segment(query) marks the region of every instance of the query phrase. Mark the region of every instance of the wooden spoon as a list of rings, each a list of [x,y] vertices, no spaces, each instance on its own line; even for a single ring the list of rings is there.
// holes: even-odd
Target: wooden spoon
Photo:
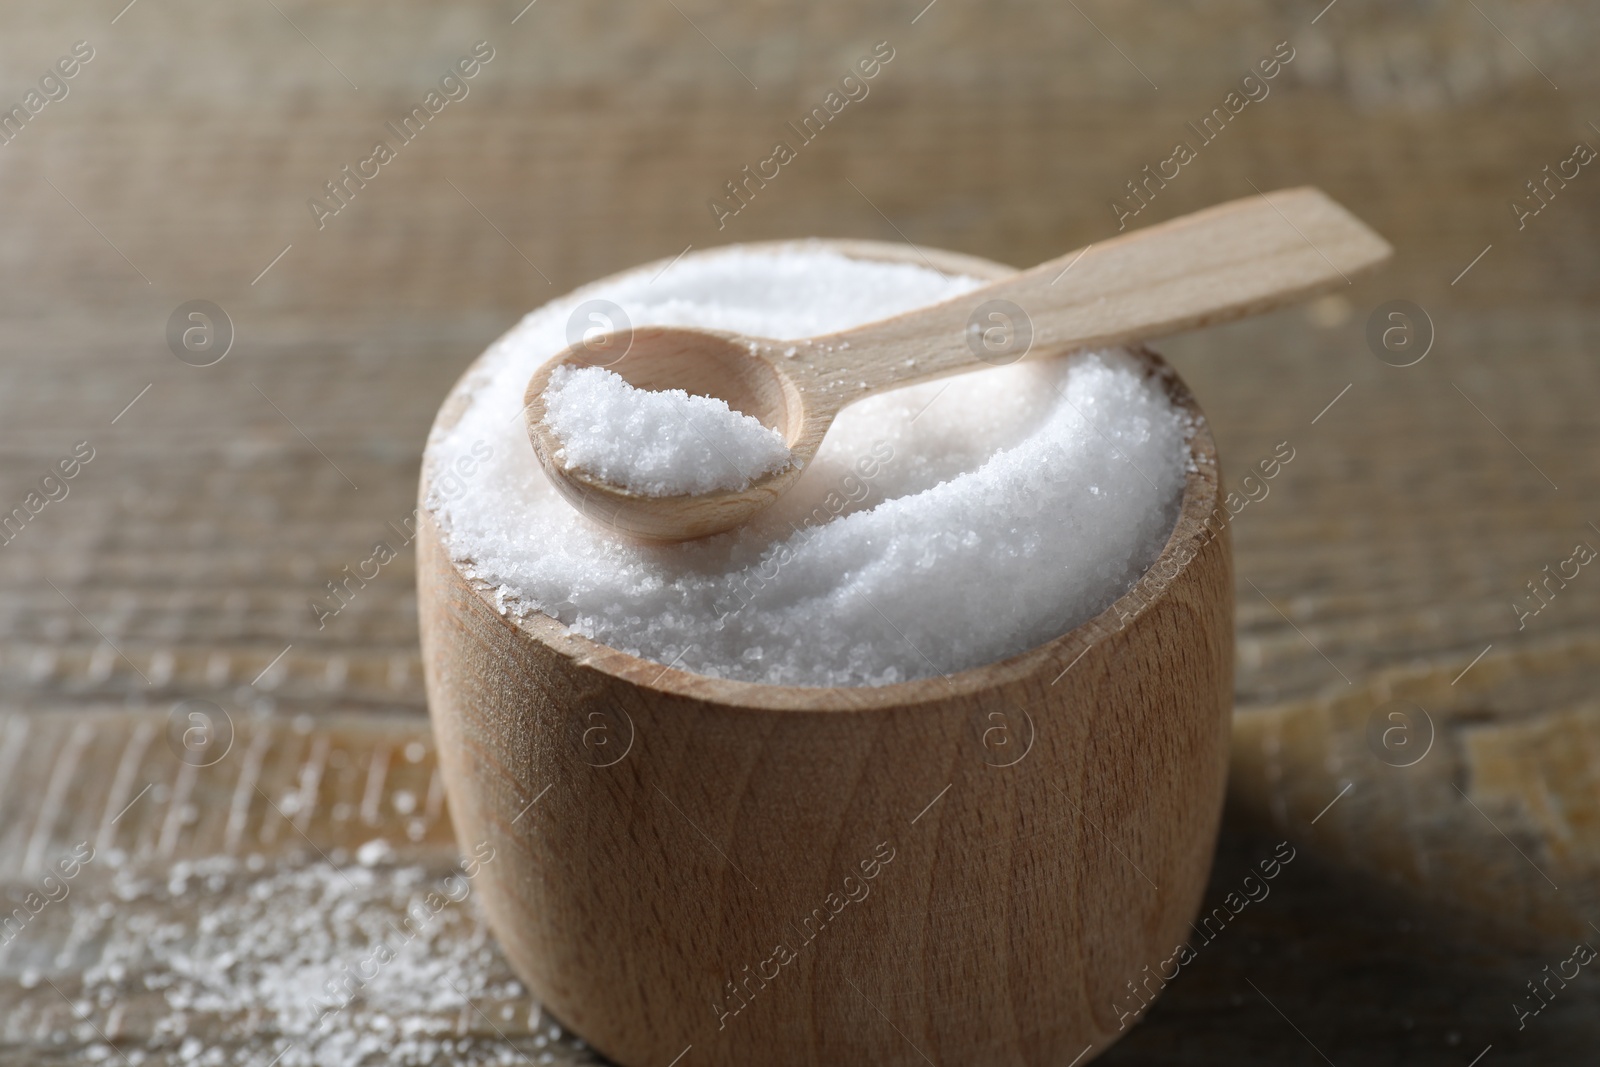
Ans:
[[[1074,350],[1122,344],[1259,313],[1340,285],[1387,259],[1393,250],[1386,241],[1319,190],[1307,186],[1241,199],[1099,243],[936,305],[825,336],[795,342],[681,327],[635,327],[625,355],[610,368],[635,387],[713,396],[783,434],[795,463],[740,490],[657,497],[639,495],[558,460],[561,443],[545,422],[544,392],[557,365],[596,366],[594,343],[573,345],[540,367],[531,378],[525,395],[528,432],[539,461],[558,490],[587,517],[624,534],[650,541],[682,541],[732,529],[770,505],[800,477],[839,411],[853,401],[907,385],[1027,358],[1055,357]]]

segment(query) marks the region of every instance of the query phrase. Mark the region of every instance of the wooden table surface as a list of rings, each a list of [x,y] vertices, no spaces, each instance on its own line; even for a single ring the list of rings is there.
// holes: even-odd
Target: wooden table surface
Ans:
[[[1534,1004],[1527,991],[1600,930],[1600,575],[1573,561],[1577,544],[1600,548],[1599,176],[1575,146],[1600,146],[1600,9],[1572,0],[1067,5],[628,2],[358,3],[22,0],[0,13],[0,104],[38,108],[0,148],[0,515],[23,507],[0,554],[0,890],[28,915],[0,944],[0,1064],[69,1063],[586,1062],[592,1057],[522,992],[468,901],[447,907],[346,1010],[318,1015],[313,994],[456,862],[424,715],[409,551],[320,628],[309,602],[410,518],[421,444],[439,399],[469,361],[523,312],[588,279],[687,248],[810,234],[910,241],[1027,265],[1117,232],[1116,199],[1185,140],[1200,149],[1130,220],[1135,226],[1264,189],[1315,183],[1356,210],[1397,246],[1391,268],[1311,306],[1162,343],[1211,416],[1228,479],[1253,498],[1236,517],[1239,672],[1232,802],[1207,905],[1219,905],[1282,839],[1298,857],[1181,975],[1105,1063],[1559,1063],[1591,1060],[1600,1032],[1600,982],[1585,972]],[[871,85],[721,228],[707,205],[882,40],[895,52]],[[309,205],[481,41],[493,58],[321,226]],[[224,309],[232,347],[210,367],[174,358],[168,320],[195,299]],[[1294,56],[1209,144],[1192,131],[1280,41]],[[1390,301],[1409,300],[1420,363],[1369,344],[1369,318]],[[205,768],[178,759],[193,710],[231,724],[229,750]],[[94,456],[47,501],[39,481],[73,451]],[[1296,457],[1265,486],[1241,479],[1283,441]],[[78,846],[95,853],[67,882],[43,881]],[[72,79],[45,77],[82,40]]]

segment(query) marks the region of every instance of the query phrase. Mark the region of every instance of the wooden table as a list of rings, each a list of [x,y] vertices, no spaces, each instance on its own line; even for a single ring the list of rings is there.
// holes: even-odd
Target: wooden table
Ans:
[[[80,39],[94,52],[1,149],[0,512],[21,506],[81,441],[94,455],[0,546],[0,882],[17,903],[77,844],[96,854],[0,951],[0,1063],[339,1062],[381,1046],[388,1061],[585,1062],[589,1055],[522,993],[467,901],[444,909],[358,1001],[317,1025],[315,992],[457,859],[433,769],[416,649],[412,557],[405,551],[320,630],[308,602],[410,518],[421,442],[440,397],[470,359],[524,311],[590,278],[687,248],[807,234],[910,240],[1026,265],[1116,232],[1118,198],[1284,40],[1295,58],[1130,220],[1139,225],[1261,189],[1313,182],[1356,209],[1398,247],[1391,269],[1315,305],[1162,344],[1208,409],[1232,481],[1287,440],[1296,457],[1236,518],[1240,654],[1232,803],[1209,900],[1219,904],[1282,839],[1299,850],[1266,899],[1246,907],[1103,1062],[1470,1064],[1574,1062],[1600,1038],[1595,979],[1582,974],[1519,1031],[1514,1001],[1600,922],[1600,581],[1587,566],[1536,601],[1526,587],[1599,538],[1598,189],[1592,164],[1531,194],[1524,184],[1600,141],[1599,9],[1567,0],[1392,7],[1345,3],[903,5],[646,3],[204,4],[183,0],[55,5],[25,0],[2,16],[0,102],[23,98]],[[707,204],[881,40],[895,51],[871,86],[721,229]],[[321,226],[307,202],[352,166],[480,40],[494,57]],[[233,334],[225,359],[174,358],[168,320],[195,299],[221,306]],[[1368,317],[1395,299],[1425,308],[1433,343],[1420,363],[1367,342]],[[233,724],[229,752],[205,768],[178,759],[193,710]]]

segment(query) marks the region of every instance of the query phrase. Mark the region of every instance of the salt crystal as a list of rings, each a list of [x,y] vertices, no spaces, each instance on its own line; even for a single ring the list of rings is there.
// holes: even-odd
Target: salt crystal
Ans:
[[[732,248],[685,258],[652,285],[649,271],[635,271],[562,297],[526,317],[468,373],[466,403],[456,423],[430,437],[425,463],[436,473],[465,462],[478,470],[468,491],[428,499],[454,561],[510,616],[543,613],[601,644],[700,674],[764,683],[815,686],[880,685],[976,667],[1036,647],[1105,609],[1155,561],[1176,520],[1185,483],[1190,425],[1139,361],[1119,350],[994,367],[869,398],[845,408],[794,488],[752,522],[726,534],[673,546],[633,544],[585,520],[550,484],[531,451],[518,415],[528,377],[565,342],[566,320],[583,300],[606,299],[625,307],[634,325],[688,325],[790,341],[830,333],[948,299],[983,284],[979,279],[939,274],[919,265],[852,260],[821,244],[779,251]],[[937,410],[922,413],[948,388]]]
[[[372,867],[385,863],[393,862],[396,853],[393,848],[384,838],[375,838],[364,843],[357,849],[355,854],[357,862],[364,867]]]
[[[745,489],[760,476],[788,468],[793,460],[781,434],[750,416],[732,411],[724,400],[688,394],[685,390],[646,391],[634,388],[614,372],[602,367],[557,367],[544,394],[546,423],[562,445],[559,457],[566,468],[579,470],[642,495],[655,497]]]

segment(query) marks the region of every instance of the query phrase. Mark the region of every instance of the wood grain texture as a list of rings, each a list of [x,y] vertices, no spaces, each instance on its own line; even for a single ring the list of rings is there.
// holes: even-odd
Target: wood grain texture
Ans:
[[[419,607],[430,708],[459,839],[491,841],[508,861],[485,871],[483,900],[500,942],[534,991],[593,1045],[629,1067],[666,1061],[693,1046],[701,1063],[965,1062],[1038,1064],[1106,1048],[1127,1026],[1113,1007],[1125,986],[1168,957],[1186,935],[1209,869],[1225,776],[1232,668],[1231,567],[1226,526],[1207,526],[1221,507],[1216,457],[1194,398],[1152,353],[1143,355],[1179,407],[1198,420],[1179,522],[1145,580],[1094,619],[1036,649],[986,667],[884,687],[814,688],[760,685],[699,676],[603,647],[540,615],[518,620],[498,611],[493,589],[464,576],[426,508],[419,537]],[[469,399],[470,371],[443,405],[437,430],[447,430]]]
[[[1422,666],[1377,673],[1352,690],[1332,693],[1310,705],[1249,713],[1238,717],[1231,789],[1241,813],[1268,827],[1314,837],[1323,853],[1376,878],[1397,884],[1464,925],[1529,945],[1556,949],[1594,938],[1595,904],[1600,898],[1600,829],[1596,817],[1600,755],[1600,711],[1581,667],[1594,648],[1565,640],[1482,661],[1452,684],[1441,671]],[[1308,821],[1338,797],[1312,828]]]

